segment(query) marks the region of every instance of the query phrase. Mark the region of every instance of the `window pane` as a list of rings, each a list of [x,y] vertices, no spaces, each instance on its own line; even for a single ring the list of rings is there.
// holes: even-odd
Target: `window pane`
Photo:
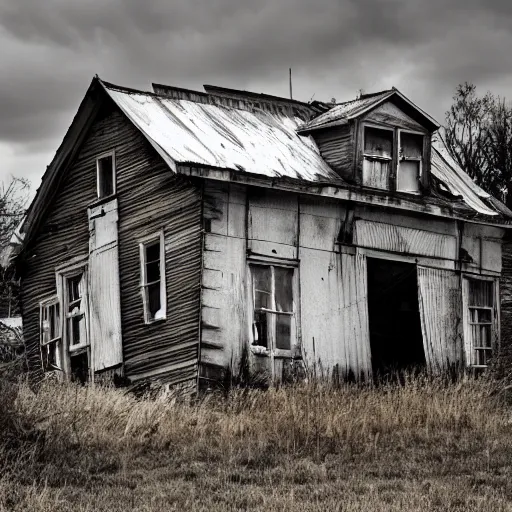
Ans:
[[[421,158],[423,153],[423,136],[421,135],[401,132],[400,137],[400,145],[401,157],[406,158]]]
[[[286,268],[274,267],[275,283],[275,306],[277,311],[289,312],[293,312],[293,280],[294,270],[290,268]]]
[[[375,128],[367,127],[365,129],[364,152],[367,155],[378,156],[392,159],[393,135],[393,130],[383,130]]]
[[[492,311],[488,309],[479,309],[478,312],[478,322],[483,323],[488,322],[492,322]]]
[[[291,349],[291,325],[292,317],[289,315],[276,315],[276,349],[289,350]]]
[[[112,156],[107,156],[98,160],[99,195],[100,198],[106,197],[112,195],[114,192],[113,169],[113,160]]]
[[[271,309],[272,305],[271,300],[271,271],[270,267],[260,266],[251,266],[255,299],[254,307],[257,309],[262,308]]]
[[[472,337],[474,347],[482,347],[491,348],[492,346],[491,329],[491,325],[481,325],[475,324],[477,325],[471,325]]]
[[[52,339],[56,337],[57,336],[58,314],[58,305],[53,305],[49,307],[49,338]]]
[[[406,161],[402,160],[399,164],[397,187],[398,191],[415,192],[419,191],[419,176],[420,162],[416,161]]]
[[[58,348],[56,342],[54,342],[49,344],[42,348],[43,365],[44,371],[48,371],[58,367],[59,362],[58,361],[58,356],[57,352]]]
[[[469,280],[469,306],[478,306],[493,307],[494,303],[493,293],[494,289],[492,281]]]
[[[363,161],[363,185],[365,186],[387,190],[389,187],[390,161],[375,160],[369,159],[365,157]]]
[[[82,339],[82,333],[84,333],[85,326],[84,323],[85,322],[84,315],[79,315],[71,317],[68,321],[70,346],[79,345],[83,341],[86,339]]]
[[[484,347],[491,348],[492,344],[491,343],[491,326],[489,325],[484,325],[480,326],[480,345],[478,346]]]
[[[488,361],[492,354],[492,352],[488,350],[483,349],[479,349],[475,351],[475,364],[480,365],[487,365]]]
[[[149,319],[155,319],[159,310],[161,309],[160,292],[160,282],[157,282],[146,287],[147,293],[147,297],[149,312]]]
[[[70,303],[76,300],[80,299],[81,296],[80,283],[82,279],[82,274],[68,278],[67,282],[68,290],[68,299]]]
[[[159,241],[151,243],[145,246],[146,254],[146,263],[154,262],[160,260],[160,241]]]
[[[253,345],[263,346],[267,348],[269,347],[268,336],[268,314],[264,312],[259,311],[255,311],[254,315],[253,338],[254,336]]]
[[[152,282],[159,281],[160,279],[160,261],[155,261],[157,262],[153,262],[146,265],[146,283],[150,283]]]

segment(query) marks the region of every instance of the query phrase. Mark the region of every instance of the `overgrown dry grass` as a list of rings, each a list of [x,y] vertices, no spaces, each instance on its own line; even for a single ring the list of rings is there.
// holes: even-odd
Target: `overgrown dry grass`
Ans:
[[[399,387],[366,388],[349,385],[338,388],[325,384],[306,384],[266,391],[233,389],[227,396],[210,395],[193,403],[171,400],[138,399],[119,390],[46,383],[35,395],[26,383],[16,384],[16,396],[0,391],[0,413],[10,417],[0,438],[0,459],[7,468],[0,480],[0,511],[115,511],[192,510],[218,511],[233,510],[377,511],[456,510],[465,511],[512,510],[512,417],[505,393],[496,392],[500,386],[484,380],[467,380],[452,384],[415,377]],[[17,441],[9,449],[13,432]]]

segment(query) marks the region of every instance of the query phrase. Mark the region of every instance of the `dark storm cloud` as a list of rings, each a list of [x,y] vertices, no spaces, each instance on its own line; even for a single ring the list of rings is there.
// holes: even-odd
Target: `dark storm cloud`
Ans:
[[[368,91],[396,85],[441,121],[453,90],[459,81],[470,80],[489,88],[498,83],[503,90],[512,84],[511,30],[512,3],[480,0],[455,1],[433,0],[179,0],[38,0],[0,0],[0,113],[0,148],[11,148],[11,164],[16,162],[13,150],[53,152],[63,136],[93,75],[97,73],[107,80],[135,87],[147,88],[151,80],[195,88],[207,83],[264,91],[274,94],[286,94],[287,68],[293,66],[296,97],[306,100],[315,94],[316,99],[349,99],[361,88]]]

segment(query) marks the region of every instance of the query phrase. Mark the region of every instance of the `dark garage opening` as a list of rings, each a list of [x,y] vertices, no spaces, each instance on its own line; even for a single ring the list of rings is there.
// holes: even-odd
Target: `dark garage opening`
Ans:
[[[373,371],[376,378],[385,377],[399,373],[405,370],[412,371],[423,368],[425,363],[418,298],[417,275],[415,264],[368,258],[367,262],[368,274],[368,298],[370,341]]]

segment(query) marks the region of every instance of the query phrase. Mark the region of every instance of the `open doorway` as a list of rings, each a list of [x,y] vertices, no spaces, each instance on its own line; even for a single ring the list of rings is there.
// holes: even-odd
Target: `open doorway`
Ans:
[[[370,342],[374,377],[385,377],[404,370],[416,370],[425,366],[425,355],[423,345],[420,315],[419,310],[416,266],[413,264],[369,258],[367,262],[368,274],[368,301]]]

